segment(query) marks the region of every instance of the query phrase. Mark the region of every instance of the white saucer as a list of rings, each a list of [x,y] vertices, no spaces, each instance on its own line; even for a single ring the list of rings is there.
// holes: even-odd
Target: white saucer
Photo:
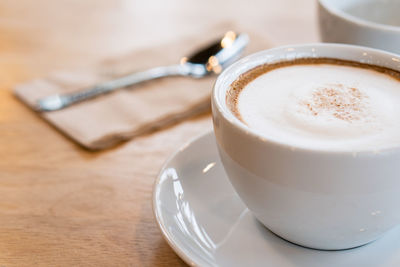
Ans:
[[[400,266],[400,227],[395,228],[380,239],[367,245],[354,249],[338,251],[322,251],[304,248],[288,242],[276,236],[257,221],[244,205],[234,191],[224,172],[223,167],[219,159],[214,137],[212,133],[208,133],[183,146],[169,159],[162,169],[155,183],[153,199],[153,206],[156,219],[165,238],[170,245],[183,260],[190,265],[201,266],[278,266],[282,267],[291,266],[336,266]]]

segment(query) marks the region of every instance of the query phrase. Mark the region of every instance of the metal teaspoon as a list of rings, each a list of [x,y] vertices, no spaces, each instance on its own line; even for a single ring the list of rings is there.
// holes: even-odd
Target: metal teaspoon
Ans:
[[[153,68],[145,71],[135,73],[99,84],[93,87],[70,93],[52,95],[41,99],[37,101],[36,109],[39,111],[53,111],[62,109],[71,105],[77,103],[129,86],[154,79],[169,76],[188,76],[196,78],[200,78],[213,73],[218,73],[228,65],[240,57],[241,53],[250,40],[246,34],[241,34],[237,35],[235,32],[229,31],[219,40],[206,47],[204,47],[190,56],[182,58],[180,64]]]

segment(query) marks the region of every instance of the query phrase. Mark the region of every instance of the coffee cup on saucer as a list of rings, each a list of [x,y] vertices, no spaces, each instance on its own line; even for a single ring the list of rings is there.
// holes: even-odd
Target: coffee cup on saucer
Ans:
[[[336,43],[343,43],[361,45],[385,50],[396,53],[400,53],[400,16],[397,14],[400,9],[400,1],[396,0],[367,0],[363,1],[357,0],[318,0],[318,15],[320,36],[323,42]]]
[[[212,108],[214,131],[221,160],[229,179],[239,196],[260,222],[277,235],[291,242],[307,247],[327,250],[348,249],[369,243],[400,223],[400,116],[400,56],[385,51],[351,45],[322,43],[280,47],[253,54],[240,60],[225,70],[217,79],[212,94]]]

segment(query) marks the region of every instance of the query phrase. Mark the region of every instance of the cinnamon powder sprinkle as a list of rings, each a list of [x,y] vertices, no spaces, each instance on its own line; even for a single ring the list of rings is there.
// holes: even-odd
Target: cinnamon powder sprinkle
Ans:
[[[333,84],[325,87],[318,88],[312,92],[311,99],[301,101],[301,103],[312,115],[317,116],[321,113],[333,116],[334,118],[348,122],[351,122],[359,120],[368,116],[368,112],[369,97],[358,89],[354,87],[346,87],[341,84]]]

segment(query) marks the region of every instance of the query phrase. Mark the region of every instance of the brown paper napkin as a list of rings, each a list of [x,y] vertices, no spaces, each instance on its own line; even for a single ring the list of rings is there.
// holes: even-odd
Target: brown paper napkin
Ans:
[[[196,79],[188,77],[171,77],[155,80],[86,101],[58,111],[37,113],[63,133],[87,149],[95,150],[107,148],[120,142],[178,122],[210,110],[210,95],[216,76],[210,76],[206,78]],[[130,73],[153,67],[178,63],[182,56],[191,54],[197,47],[201,47],[213,40],[219,38],[228,30],[238,30],[226,25],[218,25],[207,31],[207,34],[197,34],[192,37],[169,44],[134,52],[130,54],[103,62],[91,69],[84,69],[66,72],[61,70],[47,77],[16,86],[15,95],[32,108],[38,99],[54,94],[69,92]],[[260,35],[249,33],[250,43],[246,50],[246,54],[271,47]],[[199,36],[208,36],[206,40],[199,40]]]

